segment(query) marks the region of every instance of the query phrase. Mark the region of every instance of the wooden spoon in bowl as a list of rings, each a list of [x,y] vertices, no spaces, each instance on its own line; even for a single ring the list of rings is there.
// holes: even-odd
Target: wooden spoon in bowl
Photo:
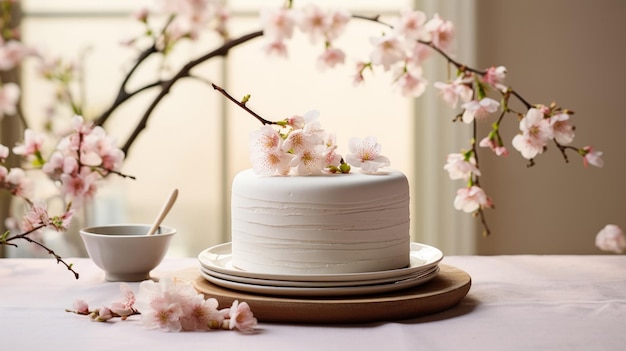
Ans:
[[[168,199],[166,203],[164,204],[152,226],[146,235],[153,235],[156,231],[164,219],[175,202],[178,194],[178,189],[173,189],[173,190]]]

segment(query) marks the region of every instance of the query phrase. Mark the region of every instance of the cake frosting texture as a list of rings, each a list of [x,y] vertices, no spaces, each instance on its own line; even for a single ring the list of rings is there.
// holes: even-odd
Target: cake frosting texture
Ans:
[[[409,263],[410,236],[409,231],[409,191],[407,179],[401,172],[392,170],[371,174],[354,173],[313,176],[258,176],[251,169],[240,173],[234,178],[232,186],[232,247],[233,265],[240,269],[264,273],[283,274],[324,274],[369,272],[406,267]]]

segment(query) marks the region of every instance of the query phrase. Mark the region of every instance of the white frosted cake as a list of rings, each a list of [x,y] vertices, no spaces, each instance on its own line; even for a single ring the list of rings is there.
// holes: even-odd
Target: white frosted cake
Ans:
[[[370,272],[402,268],[409,265],[410,236],[409,231],[409,190],[407,178],[401,172],[393,170],[380,171],[375,174],[351,173],[314,176],[259,176],[249,169],[240,173],[234,178],[232,186],[232,261],[234,266],[242,270],[275,274],[325,274]]]

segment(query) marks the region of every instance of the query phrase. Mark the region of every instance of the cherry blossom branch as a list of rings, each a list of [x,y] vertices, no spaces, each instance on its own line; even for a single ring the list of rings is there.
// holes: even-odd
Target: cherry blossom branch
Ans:
[[[115,110],[123,103],[135,95],[152,87],[161,87],[161,91],[152,101],[139,122],[135,127],[121,149],[127,155],[134,142],[139,135],[146,127],[148,121],[154,110],[165,96],[169,94],[170,90],[177,81],[184,78],[191,77],[191,70],[195,67],[215,57],[227,55],[231,49],[246,42],[263,35],[263,31],[256,31],[241,36],[226,42],[221,46],[196,59],[191,61],[186,64],[170,79],[151,83],[131,93],[126,92],[126,83],[138,65],[150,55],[157,52],[155,47],[146,51],[138,58],[137,62],[122,84],[118,92],[118,96],[110,108],[95,121],[96,125],[103,125],[112,113]]]
[[[54,257],[58,263],[62,264],[70,271],[74,274],[75,279],[79,279],[79,275],[73,268],[73,264],[68,264],[62,257],[57,254],[51,249],[44,244],[38,241],[33,239],[28,236],[38,230],[42,229],[47,226],[42,224],[33,228],[21,234],[16,235],[8,237],[9,232],[7,231],[0,239],[0,245],[6,245],[15,247],[19,246],[11,241],[13,241],[22,239],[28,242],[36,245],[47,251],[47,253]]]
[[[212,84],[212,87],[238,106],[240,107],[253,116],[264,125],[273,124],[277,124],[276,122],[270,121],[262,117],[247,107],[246,103],[249,97],[249,96],[244,97],[244,98],[241,102],[237,100],[222,88],[216,85],[217,84]]]

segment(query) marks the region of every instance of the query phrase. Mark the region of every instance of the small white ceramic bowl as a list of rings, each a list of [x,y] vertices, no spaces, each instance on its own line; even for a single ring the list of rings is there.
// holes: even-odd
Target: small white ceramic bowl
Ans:
[[[156,233],[150,236],[146,235],[152,225],[134,224],[119,224],[85,228],[80,231],[81,236],[90,257],[95,264],[105,272],[105,280],[110,281],[125,281],[129,282],[150,279],[150,271],[160,264],[168,250],[170,241],[176,232],[174,228],[160,226]]]

